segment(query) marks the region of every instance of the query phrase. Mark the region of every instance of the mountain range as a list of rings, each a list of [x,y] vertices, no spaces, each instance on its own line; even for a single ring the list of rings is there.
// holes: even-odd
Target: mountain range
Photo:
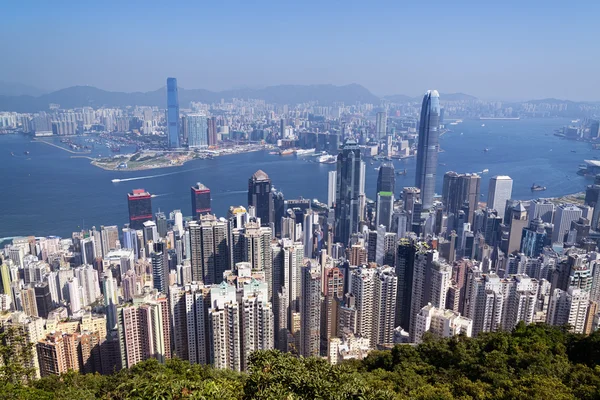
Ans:
[[[191,101],[197,101],[207,103],[218,102],[222,99],[228,101],[234,98],[247,99],[262,99],[269,103],[282,104],[295,104],[316,101],[323,105],[330,105],[336,102],[342,102],[346,104],[353,104],[357,102],[377,104],[383,99],[395,102],[420,102],[420,96],[395,95],[382,97],[377,96],[364,87],[358,84],[352,84],[339,86],[323,84],[321,85],[280,85],[261,88],[241,88],[222,91],[211,91],[203,89],[189,89],[179,88],[179,101],[182,108],[187,108]],[[134,92],[130,93],[106,91],[92,86],[75,86],[43,94],[41,90],[18,84],[9,85],[0,82],[0,111],[33,112],[47,110],[50,103],[55,103],[66,109],[86,106],[97,107],[153,106],[166,107],[166,87],[148,92]],[[456,94],[443,94],[443,100],[477,100],[472,96],[458,93]]]

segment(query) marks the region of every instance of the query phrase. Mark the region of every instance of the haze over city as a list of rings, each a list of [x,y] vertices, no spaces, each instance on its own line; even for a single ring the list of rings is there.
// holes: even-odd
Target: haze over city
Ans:
[[[412,96],[422,94],[426,88],[435,87],[442,93],[464,92],[485,99],[518,100],[553,98],[590,101],[599,100],[600,79],[595,79],[599,56],[596,51],[598,3],[590,1],[573,8],[566,2],[508,1],[491,4],[470,1],[448,2],[367,2],[349,1],[341,3],[308,1],[295,3],[267,1],[258,3],[236,2],[185,3],[181,4],[106,1],[94,3],[69,1],[56,2],[12,3],[3,5],[3,21],[0,27],[0,43],[6,56],[0,66],[0,81],[19,83],[49,91],[76,85],[89,85],[112,91],[148,91],[164,87],[164,76],[177,76],[181,87],[214,90],[284,84],[361,84],[377,95],[405,94]]]

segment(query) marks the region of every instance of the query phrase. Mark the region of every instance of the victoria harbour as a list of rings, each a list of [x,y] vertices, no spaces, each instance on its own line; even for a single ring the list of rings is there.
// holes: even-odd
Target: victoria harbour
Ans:
[[[102,225],[122,225],[128,221],[126,194],[135,188],[144,188],[154,195],[152,209],[167,212],[180,208],[184,215],[191,215],[189,187],[200,181],[211,189],[213,212],[218,216],[226,216],[229,205],[246,205],[248,179],[256,170],[262,169],[269,175],[275,188],[282,191],[287,198],[304,198],[327,200],[327,172],[335,169],[335,164],[318,164],[313,157],[281,156],[262,151],[191,161],[182,166],[141,171],[106,171],[94,166],[85,158],[74,158],[73,154],[45,144],[32,141],[30,137],[22,135],[0,135],[0,147],[4,153],[0,159],[0,168],[3,172],[3,193],[0,199],[3,216],[0,226],[0,238],[29,234],[70,236],[70,232]],[[565,140],[553,135],[555,130],[570,122],[566,119],[547,119],[497,120],[467,120],[455,126],[441,137],[436,193],[440,193],[444,171],[477,172],[482,176],[481,201],[486,201],[489,178],[495,175],[509,175],[514,179],[513,198],[522,200],[543,197],[557,197],[583,191],[588,180],[576,174],[578,165],[585,159],[591,159],[600,154],[587,143]],[[393,161],[397,171],[406,169],[407,175],[397,177],[397,188],[414,184],[415,157]],[[374,199],[378,162],[367,162],[366,196]],[[546,191],[533,193],[530,189],[533,183],[547,187]],[[110,181],[114,179],[146,178],[116,183]]]

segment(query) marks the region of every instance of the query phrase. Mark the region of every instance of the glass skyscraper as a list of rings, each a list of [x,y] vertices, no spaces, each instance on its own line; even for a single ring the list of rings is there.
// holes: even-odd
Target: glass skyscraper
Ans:
[[[203,115],[199,114],[188,114],[185,119],[186,119],[188,142],[189,147],[201,147],[209,145],[208,140],[208,130],[207,117]]]
[[[435,191],[436,176],[436,172],[438,160],[439,140],[439,128],[440,108],[439,93],[435,90],[429,90],[425,95],[423,100],[420,119],[417,154],[416,177],[416,181],[415,186],[421,190],[422,210],[430,210],[433,205],[433,199]]]
[[[167,125],[168,143],[170,148],[175,148],[180,147],[179,136],[180,129],[179,106],[177,82],[176,78],[167,78]]]
[[[349,138],[342,148],[337,159],[335,217],[335,241],[347,245],[352,234],[358,232],[360,218],[359,205],[359,197],[364,191],[364,181],[362,178],[362,162],[360,148],[357,142]]]

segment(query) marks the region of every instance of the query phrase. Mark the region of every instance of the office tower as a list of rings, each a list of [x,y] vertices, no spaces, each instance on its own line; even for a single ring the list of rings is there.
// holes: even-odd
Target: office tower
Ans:
[[[280,139],[284,139],[285,137],[285,130],[286,122],[284,118],[283,117],[280,121],[279,136]]]
[[[553,219],[555,208],[554,204],[548,200],[544,199],[539,199],[530,201],[530,206],[528,212],[530,222],[540,217],[543,223],[549,224],[553,223]]]
[[[415,186],[419,188],[421,192],[421,199],[424,210],[430,210],[433,205],[433,198],[435,191],[435,184],[439,145],[439,120],[440,110],[439,93],[435,90],[428,90],[423,99],[420,117],[417,154],[416,177]]]
[[[243,288],[242,307],[242,369],[247,371],[248,365],[248,358],[252,352],[260,350],[269,350],[274,348],[274,318],[272,306],[269,300],[269,290],[266,283],[252,279],[249,283],[244,284]]]
[[[216,146],[218,142],[216,118],[214,117],[210,117],[207,121],[208,141],[208,145],[211,146]]]
[[[508,210],[510,217],[508,229],[508,239],[505,243],[507,245],[501,249],[507,254],[511,254],[519,250],[522,241],[523,229],[528,225],[527,220],[527,212],[522,202],[518,202],[516,205]]]
[[[37,315],[42,318],[47,319],[48,315],[52,308],[52,301],[48,283],[46,282],[39,282],[34,285],[34,291],[37,310]]]
[[[256,211],[256,217],[259,218],[262,226],[270,226],[271,223],[275,223],[274,214],[274,204],[271,192],[272,185],[269,176],[263,171],[258,169],[249,180],[248,187],[248,207],[253,206]]]
[[[106,317],[107,329],[108,331],[116,329],[117,323],[116,307],[118,303],[117,290],[117,282],[113,277],[111,269],[107,269],[104,273],[102,281],[102,285],[104,300],[104,304],[106,311],[107,319]]]
[[[190,243],[192,276],[192,280],[206,284],[213,284],[222,281],[224,271],[230,268],[228,224],[224,218],[218,219],[213,215],[204,215],[197,221],[193,221],[188,224],[190,235]]]
[[[386,230],[390,230],[392,223],[393,206],[395,198],[394,199],[395,185],[395,171],[392,163],[383,163],[379,169],[377,183],[376,226],[382,225],[386,227]]]
[[[168,257],[166,253],[167,249],[164,243],[154,243],[154,251],[151,255],[153,285],[153,287],[162,293],[166,293],[168,286],[168,276],[169,270],[168,261]]]
[[[209,214],[211,213],[211,194],[210,189],[201,183],[198,182],[196,185],[191,187],[191,193],[192,215],[194,219],[199,219],[200,215]]]
[[[378,112],[376,115],[376,136],[377,140],[382,140],[386,138],[387,128],[387,114],[384,110],[383,112]]]
[[[363,193],[364,183],[362,179],[363,169],[361,158],[360,148],[354,140],[348,140],[343,146],[337,158],[335,216],[335,241],[347,245],[352,234],[358,232],[359,223],[361,218],[359,211],[359,198]]]
[[[431,290],[433,286],[431,281],[432,271],[439,262],[439,254],[437,250],[430,249],[429,246],[422,244],[415,254],[412,282],[410,312],[409,319],[410,325],[409,332],[414,342],[415,326],[416,321],[415,317],[425,305],[427,305],[432,299],[431,294],[435,292]],[[439,281],[440,285],[439,290],[444,290]]]
[[[551,325],[561,326],[566,324],[570,325],[572,333],[583,333],[585,328],[585,324],[589,302],[589,293],[584,290],[572,287],[569,287],[566,291],[559,289],[554,289],[549,305],[547,319],[547,323]]]
[[[35,293],[34,289],[32,285],[28,285],[20,290],[21,308],[24,313],[28,316],[38,317],[38,313]],[[17,286],[13,281],[13,285]],[[19,302],[14,302],[17,304]]]
[[[272,193],[274,208],[274,221],[273,226],[274,224],[275,233],[274,231],[276,237],[281,237],[282,223],[282,219],[286,216],[285,203],[285,199],[283,193],[274,189],[273,189]]]
[[[168,143],[170,148],[176,148],[180,147],[179,135],[180,131],[179,103],[177,82],[176,78],[167,78],[167,127]]]
[[[438,308],[428,304],[417,314],[415,328],[416,330],[414,343],[422,343],[422,338],[425,332],[430,332],[437,337],[443,338],[447,338],[458,335],[463,334],[468,337],[472,337],[473,320],[463,317],[458,312],[442,308]]]
[[[168,226],[166,217],[164,213],[160,211],[155,214],[155,220],[157,232],[159,237],[162,238],[166,238],[167,234]]]
[[[223,282],[219,285],[211,288],[211,308],[209,312],[209,322],[211,350],[213,357],[213,364],[215,368],[222,369],[229,369],[240,372],[242,367],[241,352],[242,338],[241,334],[240,313],[239,305],[236,299],[236,291],[235,287]]]
[[[321,307],[321,276],[317,265],[312,265],[310,262],[302,268],[302,277],[301,282],[302,292],[300,298],[300,308],[301,322],[300,335],[301,339],[300,344],[300,354],[305,357],[320,356],[320,329]]]
[[[538,217],[530,222],[529,226],[522,229],[522,237],[519,251],[528,257],[538,257],[543,251],[546,242],[547,234],[544,226],[544,222]]]
[[[468,222],[473,224],[473,216],[478,207],[480,192],[480,183],[481,179],[479,175],[475,174],[459,174],[453,171],[445,172],[443,181],[442,200],[448,214],[452,214],[456,216],[464,204],[468,204],[469,213],[468,214]],[[452,227],[457,228],[456,225]]]
[[[142,224],[143,238],[143,244],[145,248],[149,242],[158,242],[159,238],[157,226],[154,221],[146,221]]]
[[[560,204],[556,209],[554,221],[554,228],[552,232],[552,243],[561,243],[566,240],[566,236],[570,229],[572,221],[577,221],[582,215],[582,210],[578,207],[574,205],[570,204]]]
[[[152,212],[151,195],[143,189],[134,189],[132,193],[128,193],[127,197],[128,201],[129,219],[130,228],[138,230],[142,228],[144,222],[152,220]]]
[[[117,226],[100,226],[100,232],[101,236],[102,256],[105,257],[108,252],[117,248],[117,244],[119,243],[119,234]]]
[[[312,210],[307,210],[303,218],[303,232],[304,256],[307,258],[313,258],[313,239],[315,219],[317,220],[316,223],[318,223],[318,214],[314,214]]]
[[[412,289],[413,270],[416,252],[416,247],[408,238],[401,238],[398,244],[397,251],[395,271],[398,281],[396,301],[395,326],[401,326],[404,330],[409,330],[410,313]]]
[[[506,203],[512,196],[512,192],[513,180],[508,176],[495,176],[490,179],[488,192],[487,207],[497,211],[498,216],[504,219]]]
[[[201,114],[187,114],[185,118],[188,140],[188,145],[190,148],[201,147],[206,147],[209,145],[208,132],[208,128],[207,117]]]
[[[328,193],[327,204],[329,208],[333,208],[335,204],[336,196],[337,175],[337,171],[333,170],[335,171],[329,171],[328,174]]]

